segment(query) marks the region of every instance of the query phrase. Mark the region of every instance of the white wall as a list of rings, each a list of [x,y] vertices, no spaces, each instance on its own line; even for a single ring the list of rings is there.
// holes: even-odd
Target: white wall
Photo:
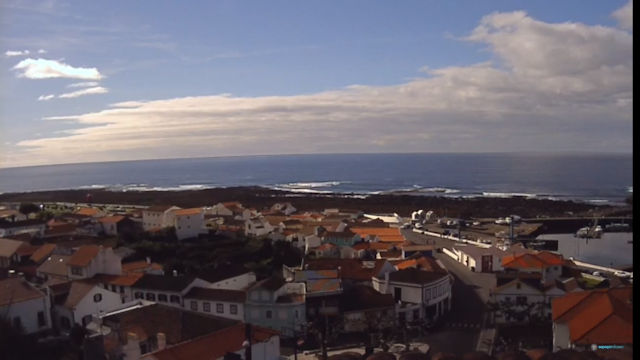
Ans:
[[[568,349],[571,347],[570,338],[570,334],[568,324],[564,323],[553,322],[553,352],[562,349]]]
[[[49,297],[44,295],[40,298],[33,299],[0,307],[0,317],[5,317],[13,323],[15,317],[19,317],[21,323],[24,328],[26,333],[33,333],[51,328],[52,324],[50,316],[50,312]],[[45,323],[42,327],[38,325],[38,312],[42,312],[45,319]]]
[[[251,352],[252,360],[280,360],[280,341],[279,336],[272,336],[269,340],[265,342],[257,343],[252,344],[251,348]],[[245,350],[243,349],[236,352],[235,353],[240,355],[245,360]],[[223,359],[223,357],[219,357],[217,360]]]
[[[109,312],[121,306],[122,302],[120,295],[111,291],[105,289],[99,286],[94,286],[76,306],[74,310],[74,321],[82,326],[82,318],[87,315],[97,314],[101,312]],[[101,294],[103,298],[98,302],[94,302],[94,295]]]
[[[204,213],[200,212],[199,214],[195,215],[176,215],[174,218],[175,223],[174,224],[178,240],[181,240],[189,238],[197,237],[202,230],[204,226]]]
[[[244,304],[242,303],[207,300],[198,299],[190,298],[185,298],[183,308],[186,310],[199,312],[204,314],[213,315],[229,319],[238,320],[244,320]],[[237,313],[232,315],[231,310],[231,305],[235,305],[237,308]],[[205,311],[204,303],[208,303],[210,307],[210,311]],[[197,309],[193,310],[192,305],[192,301],[195,301],[197,304]],[[218,304],[222,304],[222,312],[218,312]]]

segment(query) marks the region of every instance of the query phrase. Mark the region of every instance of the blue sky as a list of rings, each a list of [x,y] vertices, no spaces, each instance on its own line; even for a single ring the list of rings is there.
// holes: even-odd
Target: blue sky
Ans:
[[[8,0],[0,6],[0,167],[58,163],[174,157],[326,152],[553,151],[631,152],[632,104],[631,3],[627,1],[295,1],[207,1],[183,3],[165,1],[37,2]]]

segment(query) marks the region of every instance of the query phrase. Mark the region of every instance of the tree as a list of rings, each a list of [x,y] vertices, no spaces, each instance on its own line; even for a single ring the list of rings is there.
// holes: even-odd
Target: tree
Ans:
[[[32,203],[21,203],[19,207],[19,212],[25,215],[28,215],[32,213],[36,213],[40,211],[40,207]]]

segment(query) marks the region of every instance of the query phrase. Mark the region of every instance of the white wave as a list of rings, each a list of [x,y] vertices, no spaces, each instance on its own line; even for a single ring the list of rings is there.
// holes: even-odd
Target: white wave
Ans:
[[[524,193],[511,193],[491,192],[482,192],[482,195],[485,197],[507,198],[516,197],[520,197],[533,198],[537,196],[536,194]]]
[[[590,200],[586,200],[586,202],[596,204],[600,204],[607,203],[611,202],[609,200],[601,199],[588,199]]]
[[[628,186],[627,188],[627,192],[629,193],[633,193],[633,186]]]
[[[129,184],[127,185],[117,185],[109,188],[111,189],[109,190],[126,192],[129,191],[141,191],[139,192],[148,191],[180,191],[197,190],[201,190],[213,188],[217,186],[202,184],[186,184],[175,186],[153,186],[146,184]]]
[[[459,193],[460,191],[461,190],[447,188],[443,187],[432,187],[430,188],[424,188],[419,191],[423,192],[427,192],[444,193],[448,194],[455,193]]]
[[[295,189],[316,188],[321,187],[330,187],[337,186],[345,182],[339,181],[326,181],[324,182],[295,182],[283,184],[276,185],[284,188]]]
[[[109,187],[109,185],[101,184],[94,184],[90,185],[86,185],[78,187],[78,189],[104,189]]]
[[[277,186],[273,187],[269,187],[274,190],[291,192],[298,193],[323,194],[330,194],[333,192],[326,190],[320,190],[301,188],[294,188],[280,187]]]

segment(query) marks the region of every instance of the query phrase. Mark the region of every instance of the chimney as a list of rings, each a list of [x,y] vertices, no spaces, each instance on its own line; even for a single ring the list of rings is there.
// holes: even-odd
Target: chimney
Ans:
[[[175,278],[176,276],[177,278],[178,274],[177,270],[173,270],[172,273]]]
[[[158,333],[157,334],[157,350],[163,350],[166,346],[166,336],[164,333],[160,332]]]
[[[146,262],[147,264],[151,264],[151,260],[150,257],[146,257]]]
[[[137,360],[141,358],[141,353],[138,336],[132,332],[128,332],[127,335],[127,344],[123,346],[124,360]]]

